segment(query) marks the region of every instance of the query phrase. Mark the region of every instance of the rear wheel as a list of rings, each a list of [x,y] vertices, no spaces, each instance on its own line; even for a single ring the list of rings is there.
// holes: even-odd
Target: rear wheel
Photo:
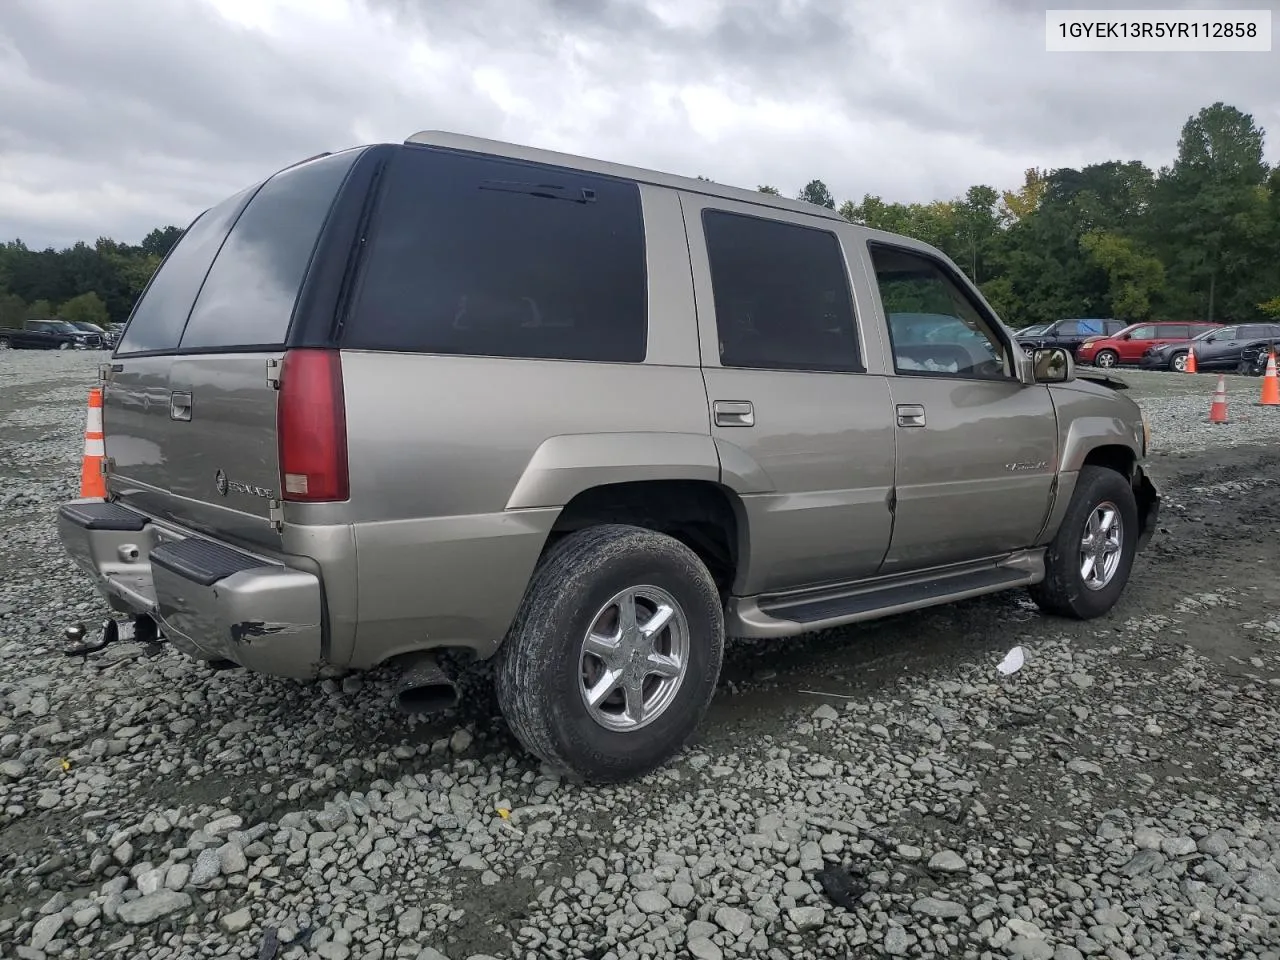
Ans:
[[[1171,371],[1185,374],[1188,362],[1188,354],[1185,352],[1180,352],[1173,355],[1170,360],[1169,366]]]
[[[644,528],[608,524],[573,533],[554,546],[538,567],[500,654],[495,676],[499,702],[513,733],[528,750],[550,764],[594,782],[617,782],[647,773],[669,760],[697,728],[714,694],[723,656],[724,628],[721,598],[713,577],[696,554],[677,540]]]
[[[1046,553],[1046,578],[1030,588],[1032,598],[1045,613],[1078,619],[1091,619],[1107,613],[1117,602],[1127,583],[1133,563],[1139,531],[1136,501],[1132,487],[1122,475],[1105,467],[1087,465],[1081,469],[1072,498],[1062,522]]]
[[[10,349],[10,341],[5,337],[0,337],[0,350],[6,350]]]
[[[1119,358],[1117,353],[1112,350],[1101,350],[1095,356],[1094,365],[1100,368],[1114,368],[1118,363]]]

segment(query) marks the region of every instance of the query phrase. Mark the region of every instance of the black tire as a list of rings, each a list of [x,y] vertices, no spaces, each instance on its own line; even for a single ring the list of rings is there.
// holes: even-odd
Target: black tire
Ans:
[[[1031,597],[1043,611],[1049,614],[1083,620],[1096,618],[1111,611],[1126,587],[1133,564],[1139,530],[1136,500],[1132,487],[1122,475],[1106,467],[1087,465],[1081,469],[1072,498],[1061,524],[1046,553],[1046,578],[1030,588]],[[1086,586],[1081,570],[1081,542],[1085,534],[1087,521],[1095,509],[1105,503],[1115,504],[1120,517],[1121,535],[1119,562],[1110,581],[1099,590]]]
[[[10,348],[10,343],[7,337],[0,337],[0,350],[6,350]]]
[[[1188,357],[1188,353],[1184,351],[1173,354],[1170,359],[1169,364],[1169,371],[1179,373],[1185,373],[1185,369]]]
[[[640,527],[610,524],[574,532],[552,547],[537,568],[496,662],[495,683],[499,704],[515,737],[534,755],[591,783],[622,782],[656,769],[677,753],[700,723],[714,695],[723,659],[724,621],[720,592],[705,565],[693,551],[673,538]],[[678,604],[688,626],[687,667],[667,706],[647,726],[625,731],[610,729],[592,717],[582,694],[583,642],[599,611],[620,591],[644,585],[665,590]]]
[[[1109,369],[1113,369],[1118,366],[1119,358],[1117,351],[1106,349],[1108,350],[1100,350],[1094,357],[1093,365],[1100,368]]]

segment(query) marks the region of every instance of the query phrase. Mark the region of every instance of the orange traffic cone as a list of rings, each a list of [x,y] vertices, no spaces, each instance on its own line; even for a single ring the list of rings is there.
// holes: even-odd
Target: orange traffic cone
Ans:
[[[103,396],[100,388],[93,388],[90,392],[82,462],[80,499],[105,499],[107,494],[102,469],[105,452],[103,430]]]
[[[1226,392],[1225,376],[1220,374],[1218,382],[1213,398],[1210,411],[1209,422],[1228,424],[1228,406]]]
[[[1280,379],[1277,375],[1276,355],[1273,348],[1269,355],[1264,377],[1260,404],[1266,406],[1280,406]]]
[[[1188,354],[1184,368],[1184,373],[1191,374],[1197,373],[1197,366],[1194,348],[1190,348]]]

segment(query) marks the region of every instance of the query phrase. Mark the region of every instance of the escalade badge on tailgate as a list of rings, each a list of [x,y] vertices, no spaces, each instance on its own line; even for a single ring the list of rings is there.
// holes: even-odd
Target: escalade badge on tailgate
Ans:
[[[228,479],[223,470],[219,469],[215,475],[215,486],[220,495],[225,496],[231,491],[267,499],[271,499],[275,496],[272,490]]]

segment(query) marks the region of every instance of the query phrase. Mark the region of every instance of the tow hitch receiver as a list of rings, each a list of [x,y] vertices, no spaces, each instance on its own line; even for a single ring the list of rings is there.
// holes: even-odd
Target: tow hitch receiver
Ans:
[[[82,622],[67,627],[65,632],[66,644],[63,649],[64,655],[86,657],[90,654],[98,652],[121,639],[120,622],[113,618],[106,618],[96,633],[90,633],[88,627]],[[162,640],[155,621],[148,615],[139,615],[134,619],[131,639],[145,645],[154,645]]]
[[[84,623],[78,623],[67,627],[65,633],[67,642],[63,649],[64,654],[68,656],[86,656],[91,653],[98,652],[119,639],[119,627],[116,620],[109,618],[104,621],[96,634],[91,634]]]

